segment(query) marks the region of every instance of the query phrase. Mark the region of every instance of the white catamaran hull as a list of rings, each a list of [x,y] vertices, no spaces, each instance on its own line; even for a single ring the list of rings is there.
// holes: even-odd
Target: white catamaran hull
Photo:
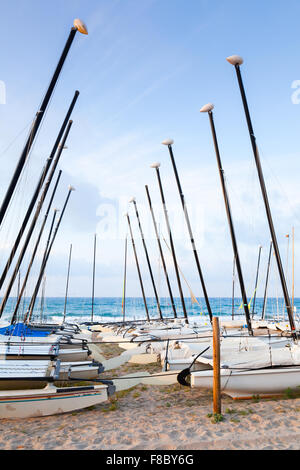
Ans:
[[[299,390],[300,384],[300,367],[290,367],[282,368],[277,368],[263,369],[243,371],[235,371],[228,369],[221,369],[221,391],[234,398],[251,398],[256,395],[265,396],[282,394],[288,389]],[[191,387],[209,388],[213,388],[213,370],[191,372]]]
[[[64,413],[89,407],[106,401],[108,397],[107,385],[98,385],[86,387],[63,388],[59,389],[49,383],[44,389],[40,390],[0,391],[0,418],[27,418],[52,415]]]

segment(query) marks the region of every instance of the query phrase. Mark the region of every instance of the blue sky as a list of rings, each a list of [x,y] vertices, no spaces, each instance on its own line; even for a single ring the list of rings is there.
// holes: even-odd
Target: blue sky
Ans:
[[[46,89],[74,18],[83,18],[89,29],[89,36],[77,35],[56,89],[47,114],[0,236],[1,245],[0,262],[2,267],[14,234],[44,161],[48,155],[75,89],[81,93],[73,115],[74,125],[60,165],[63,175],[56,205],[61,207],[70,182],[76,187],[56,242],[47,273],[47,294],[61,296],[64,292],[69,244],[73,242],[73,262],[71,270],[70,296],[90,296],[91,289],[93,233],[98,233],[96,296],[120,296],[122,292],[123,256],[126,226],[123,214],[128,208],[127,200],[134,195],[137,199],[156,277],[163,296],[167,292],[159,266],[157,249],[146,204],[144,185],[148,183],[163,235],[165,231],[154,172],[149,167],[153,161],[159,161],[174,233],[178,261],[196,296],[202,294],[179,204],[179,200],[167,151],[160,142],[169,136],[175,140],[174,152],[193,226],[209,296],[231,296],[232,251],[207,116],[200,114],[199,109],[209,101],[215,104],[215,121],[224,168],[226,173],[248,295],[252,297],[259,244],[263,245],[262,269],[258,295],[262,293],[268,247],[270,239],[234,69],[225,60],[228,55],[241,54],[245,60],[242,71],[260,152],[284,266],[287,262],[287,235],[295,227],[296,294],[300,295],[298,287],[300,251],[299,139],[300,105],[292,103],[299,97],[293,83],[300,79],[298,22],[300,7],[299,1],[270,0],[246,2],[241,1],[163,0],[70,0],[46,2],[39,0],[1,2],[2,24],[0,33],[2,64],[0,78],[6,85],[6,105],[0,105],[0,150],[1,174],[0,197],[4,195],[31,122]],[[128,295],[140,295],[134,260],[130,248]],[[130,208],[148,296],[152,293],[134,214]],[[274,268],[270,294],[280,294],[277,275]],[[175,278],[170,257],[166,252],[171,278],[176,292]],[[291,280],[291,251],[288,260],[288,280]]]

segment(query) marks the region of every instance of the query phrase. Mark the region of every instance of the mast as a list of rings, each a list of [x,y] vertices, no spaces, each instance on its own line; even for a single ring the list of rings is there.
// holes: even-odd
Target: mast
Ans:
[[[234,318],[234,310],[235,292],[235,272],[236,260],[234,255],[233,260],[233,268],[232,285],[232,321]]]
[[[180,295],[183,311],[186,323],[188,323],[188,317],[186,309],[180,277],[176,256],[173,240],[169,219],[165,201],[162,184],[161,181],[159,167],[160,169],[160,163],[153,163],[150,168],[154,168],[156,171],[157,178],[160,191],[161,198],[164,212],[165,219],[167,227],[172,255],[176,276]]]
[[[271,240],[270,245],[269,253],[267,269],[265,285],[264,296],[262,312],[262,318],[261,316],[262,321],[265,317],[265,314],[267,297],[267,293],[269,277],[271,261],[272,250],[273,244]]]
[[[262,246],[260,244],[259,249],[259,251],[257,267],[256,276],[255,285],[253,301],[252,316],[253,319],[255,312],[255,310],[256,297],[258,284],[259,271],[261,255]]]
[[[294,274],[295,260],[294,243],[294,227],[292,227],[292,310],[294,315],[294,281],[295,277]]]
[[[40,307],[40,323],[42,323],[43,317],[44,306],[45,298],[45,293],[46,281],[46,277],[44,274],[43,278],[42,291]]]
[[[243,304],[249,334],[253,335],[249,310],[247,298],[239,255],[231,212],[230,204],[226,186],[224,171],[222,166],[218,143],[215,128],[213,116],[213,112],[214,106],[209,103],[201,108],[200,112],[204,112],[208,113],[212,134],[220,178],[226,211],[230,232],[233,249],[234,256],[236,260],[236,265],[239,281]]]
[[[36,255],[40,242],[43,233],[48,217],[52,204],[62,172],[60,169],[49,203],[48,207],[43,220],[39,233],[29,264],[27,270],[25,277],[24,276],[22,287],[18,297],[11,322],[14,323],[16,319],[18,310],[23,294],[25,290],[29,275]]]
[[[61,214],[54,231],[51,242],[45,257],[43,261],[38,279],[31,301],[31,303],[28,310],[27,309],[26,317],[28,317],[27,323],[28,322],[29,323],[31,318],[35,303],[43,276],[45,271],[46,265],[48,260],[59,228],[64,214],[70,197],[71,193],[75,189],[71,186],[69,186],[68,193],[62,210]]]
[[[260,159],[253,128],[243,83],[241,75],[240,66],[243,62],[243,59],[239,56],[235,55],[227,58],[227,61],[235,67],[237,77],[239,86],[244,109],[249,133],[253,152],[256,165],[263,198],[265,206],[272,241],[280,279],[286,308],[292,334],[295,336],[296,327],[295,326],[291,304],[286,281],[282,264],[276,235],[269,204],[267,192],[263,175]]]
[[[43,185],[60,143],[71,115],[79,94],[76,90],[75,94],[65,118],[58,135],[54,145],[51,153],[47,160],[40,177],[34,193],[28,207],[27,211],[25,215],[20,229],[10,253],[10,254],[0,279],[0,290],[2,287],[9,269],[16,253],[22,237],[25,231],[26,227],[31,215],[38,197]]]
[[[66,288],[65,297],[64,308],[63,323],[65,322],[66,314],[66,310],[68,294],[69,281],[70,271],[71,260],[72,252],[72,243],[70,246],[69,256],[68,265],[67,279]]]
[[[74,25],[71,30],[62,53],[41,105],[37,112],[29,135],[10,183],[0,209],[0,227],[1,225],[9,205],[28,156],[34,142],[37,133],[54,90],[65,61],[74,39],[76,32],[78,31],[83,34],[88,34],[87,29],[83,22],[78,19],[74,20]]]
[[[93,268],[92,287],[92,305],[91,318],[91,322],[93,322],[94,316],[94,302],[95,284],[95,274],[96,256],[96,234],[94,235],[94,239],[93,264]]]
[[[130,218],[128,213],[126,213],[127,220],[132,242],[132,245],[134,253],[139,280],[143,298],[145,308],[147,319],[149,322],[150,320],[147,303],[146,300],[144,288],[141,274],[139,264],[136,250],[135,243],[131,226]]]
[[[52,166],[51,172],[45,185],[40,200],[38,204],[33,218],[30,226],[28,230],[26,238],[18,259],[14,270],[10,280],[1,304],[0,309],[0,318],[2,315],[4,310],[18,271],[22,262],[35,227],[42,208],[44,202],[51,182],[58,162],[70,131],[73,121],[69,121],[68,125],[66,130],[56,158]]]
[[[18,277],[17,292],[17,298],[19,297],[20,289],[20,269],[18,272]]]
[[[159,250],[162,263],[167,284],[171,303],[174,315],[174,318],[177,318],[177,314],[174,300],[170,282],[168,274],[165,260],[161,244],[160,238],[154,213],[150,196],[149,190],[147,185],[145,186],[150,210],[154,227]]]
[[[47,240],[42,259],[41,268],[46,258],[47,253],[51,238],[53,230],[56,217],[59,211],[58,209],[54,209],[52,220],[49,231]],[[29,305],[29,306],[23,320],[24,324],[27,321],[28,315],[32,305],[33,299],[31,298]],[[40,275],[42,267],[40,270],[39,275]],[[13,324],[13,319],[12,322]]]
[[[142,228],[135,198],[133,197],[132,197],[129,202],[134,204],[135,210],[136,215],[140,232],[143,245],[147,262],[148,267],[152,284],[156,300],[160,319],[164,320],[163,319],[160,303],[155,283],[152,269],[145,240]]]
[[[126,303],[126,287],[127,269],[127,244],[128,246],[127,239],[127,233],[126,235],[125,242],[125,246],[124,265],[124,273],[123,288],[122,307],[123,322],[125,322]]]
[[[55,208],[54,211],[53,217],[50,228],[48,236],[46,243],[42,260],[42,264],[46,258],[48,250],[50,243],[53,230],[56,217],[59,211],[59,209]]]
[[[185,218],[189,234],[193,252],[201,284],[204,296],[207,309],[211,323],[213,316],[204,279],[201,268],[197,250],[191,226],[186,204],[179,177],[177,169],[173,152],[172,146],[174,142],[171,138],[162,142],[162,144],[167,146],[168,148],[173,168],[178,189]]]

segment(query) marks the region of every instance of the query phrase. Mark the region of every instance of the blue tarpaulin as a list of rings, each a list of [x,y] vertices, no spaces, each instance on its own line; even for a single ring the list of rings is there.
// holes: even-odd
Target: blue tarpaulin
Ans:
[[[18,324],[8,326],[3,328],[0,328],[0,334],[2,335],[13,336],[19,336],[28,337],[26,336],[35,337],[45,337],[50,335],[52,331],[47,331],[43,330],[35,329],[29,327],[23,323],[16,323]]]

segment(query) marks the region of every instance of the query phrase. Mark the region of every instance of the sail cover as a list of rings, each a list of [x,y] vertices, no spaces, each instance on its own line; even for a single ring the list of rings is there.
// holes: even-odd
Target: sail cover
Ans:
[[[34,329],[29,327],[23,323],[18,323],[2,328],[0,328],[0,333],[1,335],[10,336],[20,336],[25,337],[29,336],[38,337],[44,337],[48,336],[53,332],[51,331],[42,331],[38,329]]]

